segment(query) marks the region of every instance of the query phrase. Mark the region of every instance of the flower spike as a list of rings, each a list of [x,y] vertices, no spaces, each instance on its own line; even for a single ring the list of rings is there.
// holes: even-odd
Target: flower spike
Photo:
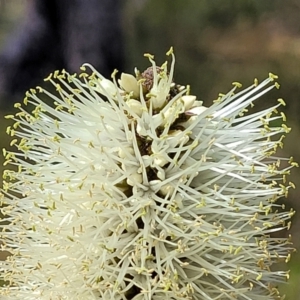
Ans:
[[[282,299],[275,286],[288,278],[288,272],[274,270],[273,265],[278,262],[289,261],[293,249],[289,238],[272,238],[272,233],[288,228],[294,211],[285,211],[277,200],[286,196],[294,184],[285,179],[291,168],[298,165],[292,159],[286,160],[289,165],[280,169],[282,159],[275,155],[277,147],[282,147],[284,134],[291,130],[284,124],[275,128],[271,125],[287,119],[283,113],[275,114],[281,105],[285,105],[282,98],[272,107],[256,112],[250,112],[254,102],[278,85],[273,74],[260,83],[255,79],[253,85],[241,91],[239,82],[234,82],[232,90],[219,96],[209,108],[190,93],[190,88],[177,84],[174,79],[175,58],[172,47],[167,53],[171,60],[169,69],[167,63],[157,66],[152,55],[146,54],[152,66],[143,72],[135,71],[135,75],[123,74],[117,82],[114,72],[111,80],[105,78],[91,66],[85,63],[79,75],[56,71],[44,80],[56,89],[37,88],[27,92],[24,102],[27,107],[17,104],[18,113],[6,117],[14,120],[15,124],[7,129],[14,151],[4,150],[6,165],[12,167],[3,173],[3,188],[0,195],[4,219],[1,226],[2,249],[9,252],[10,256],[0,264],[0,276],[3,283],[0,289],[1,300],[99,299],[135,300],[166,299],[221,300]],[[41,98],[41,94],[53,102],[54,106],[46,104]]]

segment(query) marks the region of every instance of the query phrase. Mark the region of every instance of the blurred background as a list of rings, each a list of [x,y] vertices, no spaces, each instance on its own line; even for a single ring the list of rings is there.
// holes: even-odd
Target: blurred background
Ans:
[[[142,71],[150,65],[143,56],[144,52],[154,54],[159,65],[165,61],[165,54],[173,45],[176,56],[176,66],[175,79],[177,83],[191,85],[193,93],[208,106],[221,92],[226,93],[232,87],[231,82],[238,81],[245,87],[252,84],[255,77],[262,81],[271,72],[278,75],[281,88],[270,93],[261,101],[255,102],[255,110],[275,104],[278,98],[283,98],[286,103],[285,111],[288,126],[292,127],[292,132],[285,138],[285,146],[280,155],[293,156],[296,161],[300,161],[300,0],[242,0],[191,0],[187,1],[177,0],[104,0],[100,1],[34,0],[0,0],[0,148],[9,147],[9,138],[5,134],[5,129],[8,123],[4,116],[12,111],[13,103],[22,101],[24,92],[31,87],[42,84],[43,78],[56,69],[64,68],[71,72],[77,71],[80,65],[85,62],[93,63],[107,77],[115,68],[131,73],[135,67]],[[295,253],[289,267],[291,271],[289,284],[281,286],[281,291],[287,295],[286,299],[298,300],[300,292],[300,254]],[[287,209],[293,207],[296,211],[300,211],[299,195],[300,191],[300,168],[293,170],[289,179],[297,185],[299,190],[291,190],[288,199],[284,199]],[[292,234],[295,247],[300,249],[300,217],[298,212],[293,220],[293,226],[289,232],[282,232],[281,235]],[[0,156],[0,172],[2,167],[3,160]]]

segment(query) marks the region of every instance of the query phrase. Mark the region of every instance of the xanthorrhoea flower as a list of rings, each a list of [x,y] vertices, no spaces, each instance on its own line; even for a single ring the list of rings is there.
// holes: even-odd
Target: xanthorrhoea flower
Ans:
[[[285,184],[285,178],[294,163],[289,159],[290,165],[281,167],[281,159],[273,155],[277,147],[282,145],[282,135],[290,130],[284,125],[275,128],[269,125],[282,121],[285,115],[276,113],[283,100],[273,107],[250,114],[244,114],[254,101],[277,85],[273,74],[259,85],[257,81],[247,89],[237,92],[238,84],[226,95],[221,95],[211,107],[205,107],[183,86],[173,83],[174,57],[171,50],[172,62],[169,70],[166,63],[159,68],[148,54],[152,67],[137,75],[122,74],[119,83],[105,79],[89,65],[84,65],[79,76],[56,72],[47,78],[56,88],[54,94],[40,87],[27,92],[24,103],[32,105],[34,109],[30,114],[18,104],[19,112],[10,117],[16,121],[8,130],[18,151],[14,152],[5,151],[7,163],[17,167],[17,171],[5,170],[2,197],[2,211],[6,217],[6,223],[1,223],[3,248],[12,254],[1,266],[1,274],[4,284],[1,290],[2,299],[119,299],[152,300],[165,299],[220,300],[231,299],[247,300],[280,299],[276,285],[288,277],[288,272],[272,270],[274,263],[289,260],[292,248],[288,239],[269,236],[274,232],[290,226],[288,221],[294,212],[285,212],[275,200],[287,195],[290,184]],[[44,103],[39,97],[40,92],[54,101],[54,108]],[[92,69],[88,76],[85,72],[86,68]]]

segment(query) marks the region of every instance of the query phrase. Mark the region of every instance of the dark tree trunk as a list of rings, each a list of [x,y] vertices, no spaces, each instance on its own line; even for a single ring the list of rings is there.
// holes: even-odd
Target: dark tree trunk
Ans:
[[[70,72],[77,72],[82,63],[89,62],[108,78],[115,68],[122,70],[123,66],[123,47],[121,27],[121,0],[30,0],[28,4],[28,9],[26,19],[15,36],[13,36],[0,56],[0,100],[8,107],[10,102],[19,101],[26,90],[40,83],[44,77],[55,70],[63,68]]]

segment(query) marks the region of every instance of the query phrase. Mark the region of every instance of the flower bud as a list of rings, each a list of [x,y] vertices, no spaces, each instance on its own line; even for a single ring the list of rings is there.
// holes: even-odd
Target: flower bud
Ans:
[[[122,73],[121,75],[121,79],[118,81],[120,86],[129,94],[132,93],[134,99],[135,98],[139,96],[139,86],[137,80],[133,75],[125,73]]]
[[[140,101],[134,100],[135,99],[131,99],[129,100],[125,103],[129,106],[130,110],[127,111],[132,115],[131,112],[133,112],[140,117],[142,115],[144,108]]]
[[[185,95],[181,97],[182,101],[184,102],[184,106],[185,110],[189,110],[193,105],[196,99],[196,96],[192,95]]]

